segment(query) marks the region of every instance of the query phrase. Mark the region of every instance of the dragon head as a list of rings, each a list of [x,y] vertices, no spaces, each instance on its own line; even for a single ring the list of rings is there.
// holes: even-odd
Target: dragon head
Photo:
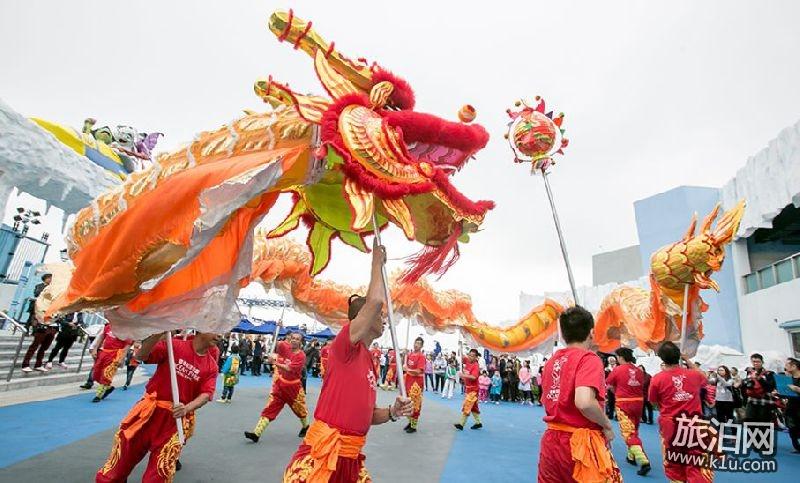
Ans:
[[[733,209],[724,213],[713,230],[711,226],[719,214],[720,208],[719,203],[703,221],[699,233],[695,234],[697,221],[695,216],[683,238],[677,242],[657,250],[651,258],[651,272],[659,286],[669,292],[682,291],[685,284],[693,284],[702,289],[711,288],[719,292],[719,286],[711,277],[712,273],[720,270],[725,257],[725,245],[732,241],[744,213],[745,203],[743,199]]]
[[[302,218],[310,227],[308,243],[313,259],[311,274],[319,273],[328,263],[331,240],[337,236],[344,242],[363,251],[368,250],[362,236],[374,231],[371,225],[373,211],[382,227],[389,221],[400,227],[408,239],[422,243],[425,247],[405,276],[405,281],[414,281],[426,273],[443,273],[457,258],[459,241],[467,241],[469,233],[476,232],[493,203],[489,201],[472,201],[460,193],[451,183],[451,179],[488,141],[489,135],[481,125],[469,124],[476,114],[470,106],[465,106],[459,114],[460,122],[451,122],[433,115],[414,111],[414,93],[408,83],[375,63],[347,58],[324,40],[311,27],[311,23],[297,18],[291,11],[271,14],[269,28],[280,40],[288,42],[313,58],[316,74],[329,97],[302,95],[270,78],[258,80],[255,85],[256,94],[277,109],[293,109],[303,120],[316,128],[311,154],[323,168],[317,182],[294,188],[295,204],[287,219],[269,235],[281,236],[297,227]]]

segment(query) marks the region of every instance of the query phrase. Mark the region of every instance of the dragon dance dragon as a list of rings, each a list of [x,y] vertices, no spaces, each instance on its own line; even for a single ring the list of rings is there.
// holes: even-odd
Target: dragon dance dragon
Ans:
[[[103,310],[120,335],[134,338],[191,324],[204,330],[225,331],[239,322],[234,302],[242,281],[248,278],[251,267],[254,229],[282,193],[292,193],[296,201],[287,219],[269,234],[277,238],[295,229],[301,220],[310,226],[307,242],[312,259],[310,275],[316,275],[327,265],[333,238],[366,252],[364,236],[373,232],[370,222],[374,210],[379,226],[398,225],[408,239],[424,245],[402,278],[410,283],[429,273],[442,274],[458,258],[458,245],[478,230],[493,202],[469,200],[451,184],[451,177],[489,141],[485,128],[471,123],[475,111],[466,105],[457,123],[414,111],[414,94],[407,82],[376,64],[347,58],[318,35],[310,25],[289,12],[274,12],[268,26],[280,39],[312,57],[314,69],[328,97],[299,94],[270,77],[255,82],[255,92],[272,107],[265,113],[250,112],[215,131],[201,133],[185,148],[159,155],[147,169],[131,173],[118,188],[99,197],[78,214],[67,238],[68,252],[76,268],[67,289],[51,306],[47,314],[85,310]]]

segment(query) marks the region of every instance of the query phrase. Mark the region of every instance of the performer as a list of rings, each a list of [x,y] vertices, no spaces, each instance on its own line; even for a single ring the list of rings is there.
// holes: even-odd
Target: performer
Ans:
[[[635,358],[631,349],[622,347],[615,351],[621,364],[617,365],[606,378],[606,383],[613,391],[615,395],[615,410],[621,434],[628,448],[626,461],[634,466],[639,465],[638,475],[643,476],[650,472],[651,466],[638,433],[643,409],[645,384],[645,379],[643,371],[634,365]]]
[[[384,390],[394,390],[396,386],[397,377],[396,372],[396,364],[395,349],[389,349],[387,355],[388,361],[388,367],[385,380],[383,387]]]
[[[349,323],[343,327],[331,345],[328,376],[324,380],[314,416],[314,420],[304,440],[288,464],[284,476],[284,482],[302,483],[311,482],[363,483],[372,481],[364,465],[364,456],[361,452],[370,426],[396,420],[400,417],[411,415],[413,407],[409,399],[398,396],[392,405],[382,408],[375,407],[377,380],[372,369],[372,357],[367,347],[384,332],[381,312],[384,300],[381,273],[381,267],[385,260],[385,249],[375,242],[373,246],[371,277],[366,297],[350,296],[348,314]]]
[[[668,456],[680,453],[696,454],[701,456],[706,452],[682,448],[676,448],[672,446],[676,428],[676,417],[681,416],[691,417],[695,416],[702,417],[702,407],[701,390],[707,383],[707,378],[692,362],[684,358],[687,368],[680,367],[681,355],[679,348],[674,343],[667,341],[660,346],[657,353],[664,363],[664,369],[652,377],[649,390],[649,401],[659,407],[659,429],[663,448],[665,452],[664,465],[665,475],[670,482],[705,483],[713,481],[713,471],[709,468],[684,464],[682,458],[671,458]]]
[[[424,377],[427,358],[422,351],[424,340],[420,337],[416,337],[414,344],[414,350],[406,356],[404,364],[404,375],[405,385],[409,397],[413,403],[414,411],[409,420],[409,422],[404,429],[406,433],[412,434],[416,432],[422,405],[423,393],[425,385]]]
[[[114,391],[113,379],[117,371],[127,352],[128,346],[132,345],[133,341],[129,339],[122,340],[114,336],[111,330],[111,325],[106,323],[96,345],[100,349],[94,349],[93,357],[95,358],[92,374],[93,380],[99,384],[92,402],[96,403],[104,399]]]
[[[382,354],[382,352],[377,342],[374,342],[370,351],[372,357],[373,363],[373,368],[378,381],[380,377],[380,361]]]
[[[559,317],[559,325],[566,347],[555,352],[545,365],[542,376],[542,399],[546,414],[543,419],[548,426],[541,440],[538,479],[539,483],[588,482],[622,482],[621,476],[608,446],[614,435],[611,424],[603,409],[603,402],[606,392],[603,363],[596,354],[588,350],[594,321],[591,313],[578,305],[565,310]]]
[[[478,381],[480,372],[480,367],[478,362],[479,354],[478,349],[470,349],[466,357],[463,358],[462,365],[462,371],[459,375],[463,382],[465,393],[465,397],[462,409],[462,418],[460,422],[453,425],[459,430],[463,430],[469,416],[471,413],[475,422],[470,428],[476,430],[482,428],[482,422],[480,416],[478,397],[479,387]]]
[[[275,354],[270,354],[269,359],[273,365],[273,383],[267,402],[255,427],[252,432],[244,431],[245,437],[256,443],[271,421],[275,420],[285,405],[288,405],[301,422],[301,429],[298,436],[305,437],[308,428],[305,392],[302,387],[301,380],[302,372],[305,366],[305,354],[302,349],[303,338],[300,333],[296,332],[289,336],[289,343],[282,341],[277,343]]]
[[[320,378],[324,379],[327,368],[330,350],[330,344],[327,340],[320,351],[320,371],[319,369]]]
[[[157,364],[156,371],[147,384],[143,398],[136,404],[122,421],[114,439],[114,443],[107,461],[96,474],[96,482],[124,482],[134,468],[149,451],[150,456],[142,480],[148,482],[171,482],[176,470],[176,463],[182,449],[178,437],[175,419],[182,418],[185,435],[189,438],[194,428],[195,411],[212,399],[218,370],[216,351],[211,350],[219,339],[217,334],[201,333],[189,340],[173,339],[173,345],[178,387],[179,404],[173,403],[166,343],[162,339],[165,334],[157,334],[144,339],[136,357],[146,364]]]

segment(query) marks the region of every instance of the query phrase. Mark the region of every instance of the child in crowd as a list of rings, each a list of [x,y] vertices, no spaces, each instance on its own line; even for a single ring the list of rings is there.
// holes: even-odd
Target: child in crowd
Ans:
[[[222,394],[218,402],[230,403],[234,390],[234,386],[239,382],[239,378],[241,359],[238,353],[232,352],[225,362],[222,369],[223,379],[223,389]]]
[[[457,374],[456,363],[454,360],[451,360],[448,365],[445,372],[445,376],[446,378],[444,390],[442,392],[441,397],[443,398],[452,399],[453,393],[456,383],[456,378]]]
[[[494,371],[491,380],[491,386],[490,395],[491,401],[495,402],[495,404],[499,405],[500,398],[502,387],[502,379],[498,371]]]
[[[485,403],[487,401],[489,388],[491,384],[491,380],[488,376],[486,370],[483,370],[478,380],[479,390],[479,402]]]

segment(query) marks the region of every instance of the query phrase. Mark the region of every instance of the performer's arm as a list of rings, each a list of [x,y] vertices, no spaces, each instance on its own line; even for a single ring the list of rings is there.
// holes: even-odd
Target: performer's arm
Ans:
[[[395,421],[399,418],[413,415],[413,404],[411,400],[398,395],[393,405],[386,408],[374,408],[371,425],[377,425],[385,423],[389,421]]]
[[[136,357],[138,360],[143,362],[147,360],[151,352],[157,343],[161,340],[165,333],[163,331],[162,333],[154,334],[146,338],[142,341],[141,346],[136,354]]]
[[[366,295],[366,302],[350,325],[350,341],[353,345],[359,341],[367,343],[371,341],[372,326],[379,322],[385,298],[382,276],[382,268],[386,259],[385,248],[374,240],[373,247],[370,281]]]
[[[606,439],[609,443],[614,437],[614,433],[610,422],[606,416],[603,407],[602,409],[596,396],[596,391],[594,387],[580,386],[575,388],[575,395],[574,402],[576,407],[582,414],[586,418],[602,427]]]
[[[180,403],[173,405],[173,416],[175,419],[184,417],[188,414],[193,412],[209,402],[210,398],[209,394],[205,393],[201,393],[200,395],[186,405]]]
[[[99,349],[102,348],[103,343],[105,335],[105,331],[103,329],[96,338],[93,344],[93,348],[90,351],[91,356],[96,359]]]

